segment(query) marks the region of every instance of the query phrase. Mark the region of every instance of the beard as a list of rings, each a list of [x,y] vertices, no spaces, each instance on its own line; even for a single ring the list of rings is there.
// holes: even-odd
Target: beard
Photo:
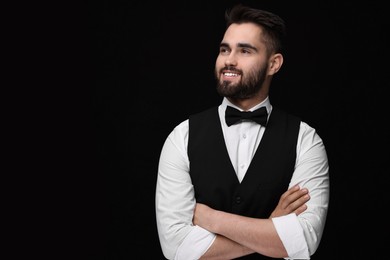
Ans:
[[[217,91],[220,96],[236,99],[248,99],[254,96],[258,93],[262,86],[265,80],[266,76],[266,69],[269,64],[264,64],[265,66],[255,69],[251,70],[247,73],[242,73],[244,72],[233,67],[226,67],[222,68],[219,72],[215,69],[215,75],[217,82]],[[224,70],[230,70],[231,72],[235,72],[240,73],[241,77],[240,81],[237,83],[233,83],[230,81],[221,81],[220,78],[221,72]]]

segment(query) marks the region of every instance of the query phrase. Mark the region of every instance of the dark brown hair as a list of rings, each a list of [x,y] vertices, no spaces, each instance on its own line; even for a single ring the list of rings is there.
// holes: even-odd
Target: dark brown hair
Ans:
[[[262,28],[263,30],[265,42],[269,54],[274,53],[282,53],[283,49],[284,42],[286,35],[286,26],[284,20],[277,15],[268,11],[252,8],[239,4],[228,10],[225,12],[226,28],[234,23],[238,24],[247,23],[252,23],[256,24]]]

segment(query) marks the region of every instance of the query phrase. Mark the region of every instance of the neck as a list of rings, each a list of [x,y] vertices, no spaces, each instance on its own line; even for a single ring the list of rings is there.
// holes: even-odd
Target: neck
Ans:
[[[263,94],[259,93],[259,94],[253,97],[246,99],[240,99],[228,98],[229,101],[233,104],[245,111],[249,110],[253,107],[264,101],[267,98],[268,94]]]

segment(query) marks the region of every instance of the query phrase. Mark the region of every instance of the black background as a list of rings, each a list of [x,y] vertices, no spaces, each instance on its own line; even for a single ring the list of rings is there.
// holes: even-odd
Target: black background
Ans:
[[[90,124],[86,135],[88,159],[86,165],[88,176],[86,203],[88,218],[84,225],[87,237],[82,246],[90,259],[163,259],[158,239],[155,220],[154,197],[158,160],[163,143],[173,127],[193,113],[222,102],[215,90],[213,71],[219,43],[224,33],[224,10],[239,1],[211,1],[88,1],[88,21],[89,49],[92,72],[89,76],[91,87],[87,97],[88,109],[87,120]],[[288,30],[288,41],[284,65],[272,82],[270,97],[272,104],[299,116],[317,130],[326,145],[330,166],[331,193],[329,213],[321,244],[312,259],[374,259],[384,255],[386,237],[389,233],[388,218],[384,212],[390,206],[387,186],[389,172],[389,116],[385,115],[389,99],[388,44],[389,30],[386,7],[374,1],[240,1],[253,6],[275,12],[285,19]]]

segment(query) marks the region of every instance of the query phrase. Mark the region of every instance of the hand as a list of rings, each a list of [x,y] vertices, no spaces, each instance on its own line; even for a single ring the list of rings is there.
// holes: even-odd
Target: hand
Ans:
[[[289,214],[294,212],[297,216],[298,215],[305,211],[307,208],[306,202],[309,201],[310,197],[306,188],[300,189],[299,185],[295,185],[288,190],[284,193],[282,195],[278,203],[278,204],[271,214],[269,218],[277,217]]]

